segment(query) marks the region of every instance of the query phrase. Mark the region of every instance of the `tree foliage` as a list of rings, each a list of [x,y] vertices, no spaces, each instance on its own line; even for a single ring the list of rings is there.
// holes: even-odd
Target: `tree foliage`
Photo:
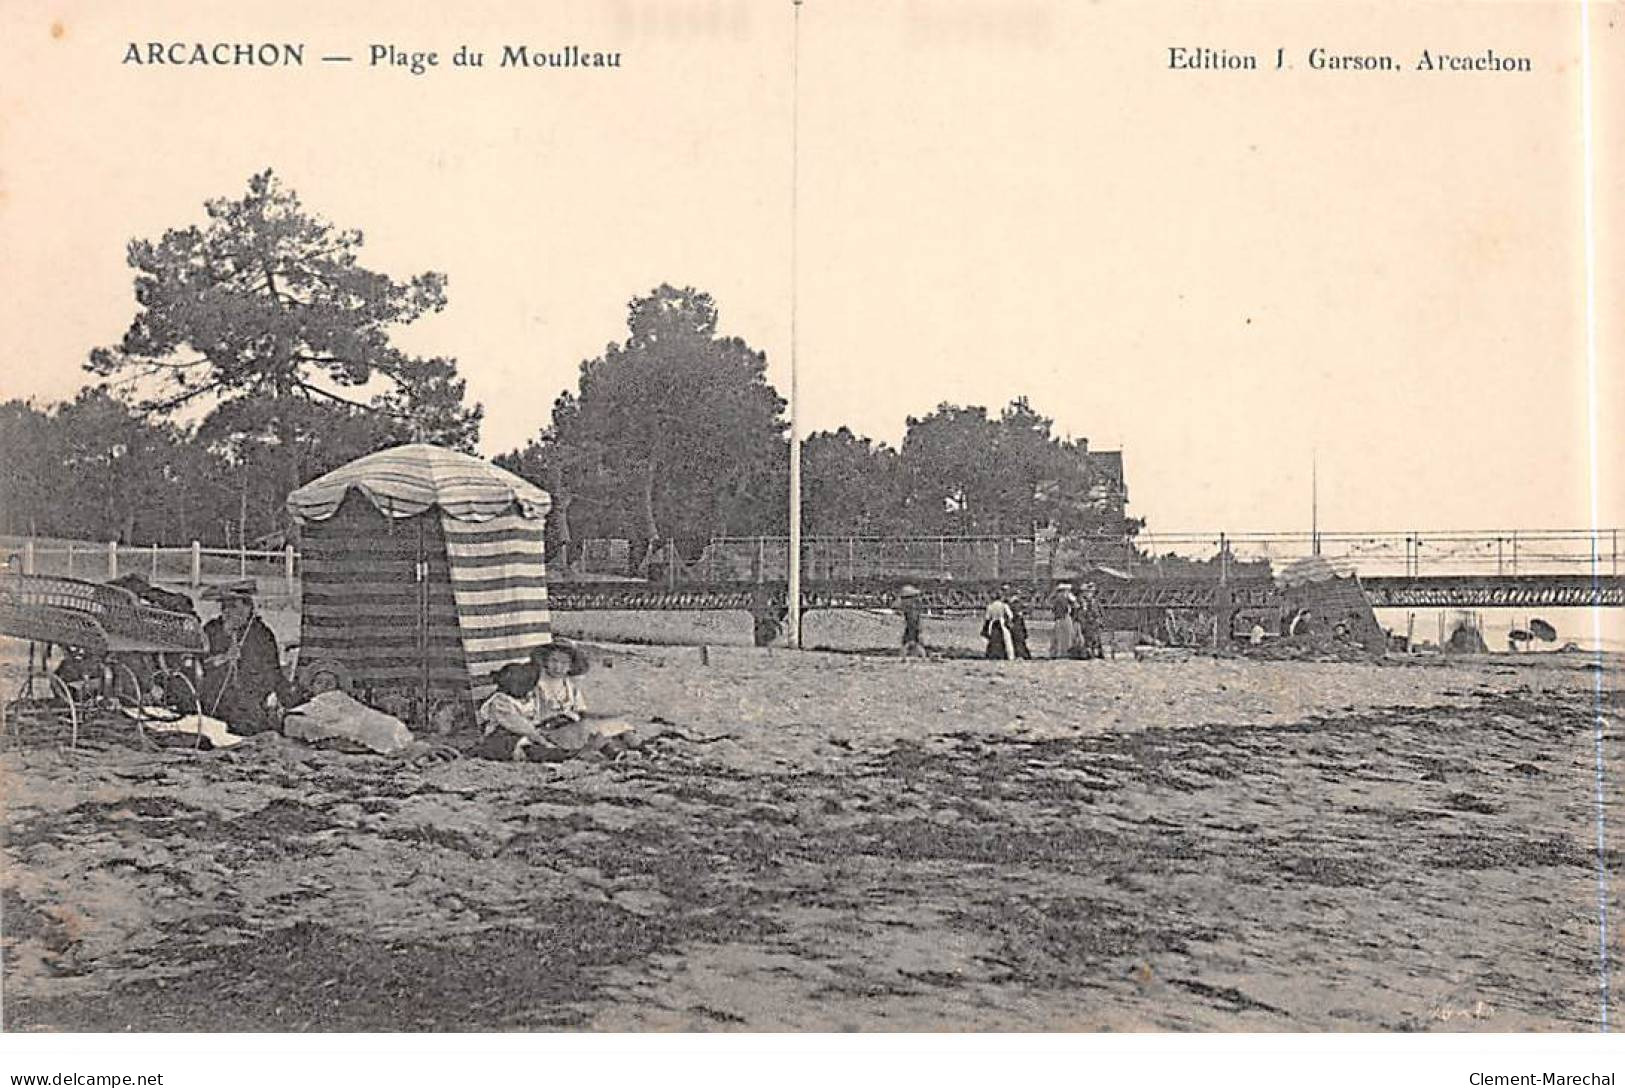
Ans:
[[[782,414],[786,404],[765,380],[766,357],[739,338],[719,335],[716,303],[704,292],[664,285],[628,304],[627,337],[581,365],[577,390],[559,396],[550,427],[531,445],[510,459],[554,493],[569,519],[567,531],[584,535],[624,536],[645,543],[669,540],[689,552],[712,535],[768,531],[787,461]]]
[[[908,516],[909,495],[902,464],[896,451],[842,427],[834,431],[817,432],[806,438],[803,448],[803,506],[806,530],[813,535],[895,535]]]
[[[1064,534],[1116,536],[1132,535],[1139,525],[1124,515],[1125,496],[1120,481],[1106,473],[1083,440],[1073,441],[1054,436],[1053,421],[1034,410],[1026,398],[1016,398],[994,418],[984,407],[943,404],[927,416],[909,419],[899,461],[907,481],[907,523],[911,531],[951,535],[1024,535],[1047,530]]]
[[[497,461],[551,491],[555,502],[550,533],[554,548],[574,548],[586,538],[623,537],[637,542],[674,541],[692,557],[709,536],[786,533],[787,446],[784,440],[783,401],[765,380],[766,357],[740,340],[719,335],[715,301],[701,291],[665,286],[628,304],[628,338],[581,364],[577,389],[559,395],[549,424],[531,442]],[[985,407],[942,404],[924,417],[910,418],[900,450],[858,435],[845,427],[813,434],[803,444],[804,529],[818,535],[980,535],[1079,534],[1122,538],[1139,526],[1125,515],[1122,482],[1091,455],[1086,442],[1056,437],[1052,421],[1019,397],[994,416]]]
[[[21,535],[50,535],[85,539],[180,543],[204,528],[199,521],[208,505],[215,475],[207,458],[182,430],[164,422],[153,422],[100,387],[88,387],[73,400],[42,410],[22,400],[0,405],[0,447],[7,459],[0,502],[5,532]]]
[[[361,265],[362,232],[338,228],[307,209],[269,170],[251,177],[244,197],[206,201],[207,224],[167,230],[158,241],[134,240],[128,246],[128,262],[135,271],[136,314],[118,346],[93,350],[86,369],[127,391],[136,409],[166,420],[194,403],[209,406],[198,436],[248,473],[256,489],[255,506],[280,509],[281,497],[301,483],[355,454],[414,438],[470,450],[477,440],[481,409],[464,405],[464,384],[452,359],[413,357],[390,342],[393,331],[446,306],[445,276],[430,271],[399,281]]]

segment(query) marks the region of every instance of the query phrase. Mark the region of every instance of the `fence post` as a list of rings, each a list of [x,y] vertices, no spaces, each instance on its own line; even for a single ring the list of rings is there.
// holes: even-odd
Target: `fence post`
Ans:
[[[107,576],[110,581],[118,578],[118,566],[117,541],[109,541],[107,545]]]
[[[35,545],[33,539],[25,541],[23,556],[23,573],[27,575],[31,575],[35,574]]]
[[[154,583],[158,582],[159,572],[159,547],[155,542],[151,548],[151,566],[150,581]]]
[[[74,563],[75,549],[73,541],[69,541],[67,545],[67,576],[72,577],[74,570]]]
[[[291,599],[296,594],[295,579],[295,551],[292,543],[286,543],[284,551],[284,569],[287,594]]]
[[[191,548],[189,578],[190,586],[195,589],[201,585],[201,546],[199,541],[195,540],[191,543]]]

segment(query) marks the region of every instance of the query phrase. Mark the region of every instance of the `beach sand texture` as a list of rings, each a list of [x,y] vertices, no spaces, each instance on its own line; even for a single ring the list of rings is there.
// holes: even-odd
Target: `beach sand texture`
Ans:
[[[1619,679],[1557,654],[1539,661],[1363,665],[1229,660],[990,663],[713,647],[706,666],[692,646],[607,648],[588,679],[595,706],[678,728],[633,762],[523,766],[467,761],[417,768],[265,738],[228,753],[139,752],[99,732],[73,756],[37,743],[5,751],[4,1016],[7,1030],[939,1029],[962,1030],[1594,1030],[1599,984],[1595,722],[1605,730],[1608,827],[1602,892],[1620,917]]]

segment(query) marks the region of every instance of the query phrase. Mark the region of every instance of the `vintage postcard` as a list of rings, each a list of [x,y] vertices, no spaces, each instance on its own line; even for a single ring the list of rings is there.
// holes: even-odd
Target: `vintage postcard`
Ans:
[[[1058,0],[496,0],[450,5],[8,2],[0,8],[0,676],[4,700],[3,1028],[8,1032],[683,1032],[1594,1033],[1609,1026],[1620,952],[1619,726],[1622,623],[1625,7],[1612,3],[1071,3]],[[1539,1067],[1510,1048],[1473,1076],[1613,1076],[1614,1056]]]

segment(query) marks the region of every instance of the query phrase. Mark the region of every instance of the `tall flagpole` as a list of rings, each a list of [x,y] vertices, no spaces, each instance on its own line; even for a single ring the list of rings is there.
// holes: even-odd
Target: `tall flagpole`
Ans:
[[[1320,538],[1318,528],[1318,450],[1312,450],[1312,531],[1311,536],[1312,554],[1318,557],[1321,553]]]
[[[802,0],[793,0],[792,122],[791,235],[790,288],[790,394],[789,413],[790,435],[788,582],[787,591],[787,637],[790,648],[800,648],[801,642],[801,456],[797,352],[798,248],[799,118],[799,19]]]

